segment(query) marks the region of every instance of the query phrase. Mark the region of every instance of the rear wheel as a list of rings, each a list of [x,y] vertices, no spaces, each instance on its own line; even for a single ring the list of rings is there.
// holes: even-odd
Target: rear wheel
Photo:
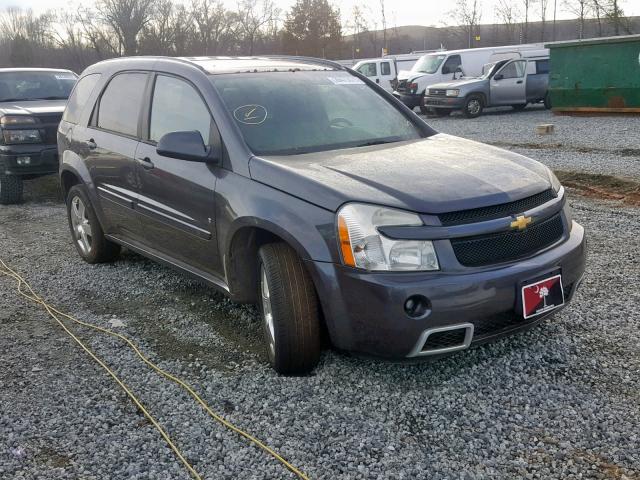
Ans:
[[[464,116],[467,118],[476,118],[482,114],[483,108],[483,100],[481,96],[477,95],[471,95],[466,99],[464,107],[462,111]]]
[[[319,361],[320,351],[320,320],[318,300],[312,280],[301,259],[293,249],[284,243],[273,243],[262,246],[259,251],[259,303],[268,358],[273,368],[280,374],[306,374],[313,370]]]
[[[83,185],[75,185],[69,191],[67,198],[67,210],[70,228],[75,247],[82,258],[89,263],[104,263],[114,261],[118,256],[120,252],[120,246],[106,239],[100,224]]]
[[[10,175],[0,175],[0,204],[6,205],[13,204],[17,204],[22,202],[23,192],[23,182],[22,177]]]
[[[550,108],[551,110],[552,106],[549,92],[547,92],[544,98],[544,104],[545,108],[549,110]]]

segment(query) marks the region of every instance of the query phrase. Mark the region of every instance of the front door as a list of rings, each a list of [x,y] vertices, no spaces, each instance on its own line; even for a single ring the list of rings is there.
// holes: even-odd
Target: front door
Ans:
[[[156,151],[156,143],[166,133],[178,131],[199,131],[207,145],[212,137],[218,133],[207,106],[195,87],[183,79],[166,75],[157,75],[150,106],[149,129],[147,140],[140,143],[136,155],[138,174],[140,181],[137,209],[144,234],[144,243],[152,248],[199,270],[219,276],[220,272],[220,262],[215,234],[215,219],[214,196],[216,180],[221,168],[210,164],[175,159],[161,156]]]
[[[138,136],[138,121],[142,105],[148,74],[137,72],[117,74],[108,84],[97,103],[92,120],[86,128],[80,127],[74,129],[74,140],[81,146],[85,156],[85,162],[100,200],[99,206],[104,214],[106,233],[138,239],[141,232],[133,209],[138,191],[137,169],[134,157],[139,143]]]
[[[381,82],[379,74],[379,70],[377,62],[368,62],[359,66],[357,70],[358,72],[367,77],[372,81],[378,84],[382,83]]]
[[[490,85],[491,105],[518,105],[526,103],[526,60],[515,60],[508,63],[499,70],[493,77]]]

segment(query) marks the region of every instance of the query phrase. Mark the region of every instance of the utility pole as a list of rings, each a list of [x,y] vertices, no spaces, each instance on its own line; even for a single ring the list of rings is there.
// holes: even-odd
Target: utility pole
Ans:
[[[556,22],[557,4],[557,0],[554,0],[554,4],[553,23],[553,29],[552,40],[555,41],[556,41]]]

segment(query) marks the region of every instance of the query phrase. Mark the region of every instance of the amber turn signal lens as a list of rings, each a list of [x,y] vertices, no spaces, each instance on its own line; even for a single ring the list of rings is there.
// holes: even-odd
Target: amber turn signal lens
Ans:
[[[348,228],[345,219],[339,215],[338,220],[338,231],[343,263],[348,266],[355,267],[355,261],[352,250],[349,235]]]

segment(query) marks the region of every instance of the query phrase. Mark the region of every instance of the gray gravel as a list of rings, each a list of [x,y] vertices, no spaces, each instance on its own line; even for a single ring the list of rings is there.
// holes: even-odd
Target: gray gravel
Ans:
[[[637,332],[640,316],[638,291],[640,211],[588,200],[573,200],[575,215],[588,229],[590,244],[588,275],[572,306],[532,331],[435,362],[407,366],[355,358],[327,351],[315,375],[303,378],[279,378],[263,360],[255,310],[232,303],[168,269],[128,252],[114,265],[90,266],[81,262],[70,243],[62,205],[50,203],[0,209],[0,256],[19,269],[45,298],[87,321],[116,329],[132,336],[159,365],[182,376],[198,389],[213,408],[271,445],[315,479],[492,478],[637,478],[640,474],[640,347]],[[0,406],[0,479],[183,479],[190,478],[160,437],[119,389],[44,313],[15,296],[12,282],[0,278]],[[156,376],[113,340],[79,328],[79,332],[139,394],[205,478],[293,478],[284,469],[262,453],[212,421],[180,389]]]
[[[509,108],[493,109],[477,119],[467,119],[456,113],[450,117],[440,118],[427,118],[427,122],[439,131],[501,146],[538,160],[555,169],[559,169],[591,173],[640,178],[640,116],[598,117],[576,117],[556,115],[538,106],[531,106],[522,112],[515,112]],[[536,125],[554,123],[555,134],[542,136],[535,133]]]

